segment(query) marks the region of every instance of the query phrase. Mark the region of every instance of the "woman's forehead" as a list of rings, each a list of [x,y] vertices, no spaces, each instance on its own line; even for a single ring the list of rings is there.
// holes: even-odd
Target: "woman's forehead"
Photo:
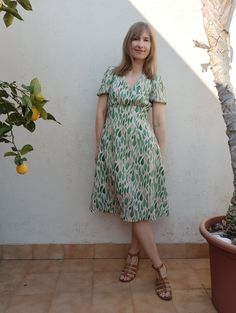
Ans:
[[[134,32],[133,36],[141,36],[150,37],[150,33],[147,29],[143,27],[143,28],[136,29]]]

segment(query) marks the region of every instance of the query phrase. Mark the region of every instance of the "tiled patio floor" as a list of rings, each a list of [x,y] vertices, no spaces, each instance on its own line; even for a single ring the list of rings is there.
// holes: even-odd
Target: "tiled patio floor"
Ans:
[[[0,313],[98,313],[211,313],[216,312],[211,303],[210,296],[210,276],[208,259],[169,259],[163,260],[167,266],[169,279],[172,285],[174,298],[169,302],[161,301],[155,293],[154,286],[155,275],[149,260],[141,258],[139,271],[135,280],[129,283],[122,283],[117,279],[124,263],[124,259],[67,259],[65,260],[6,260],[0,261]]]

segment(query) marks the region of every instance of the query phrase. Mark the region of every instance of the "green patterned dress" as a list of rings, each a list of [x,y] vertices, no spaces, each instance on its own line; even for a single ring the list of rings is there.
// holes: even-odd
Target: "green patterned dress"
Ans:
[[[147,220],[156,220],[157,217],[169,215],[169,210],[165,180],[165,176],[160,153],[160,149],[152,127],[148,121],[148,113],[154,101],[166,103],[165,89],[161,78],[158,74],[154,79],[150,80],[143,73],[133,86],[129,88],[124,77],[113,74],[113,67],[110,66],[106,71],[99,89],[97,95],[108,94],[108,106],[107,115],[100,139],[97,162],[95,168],[94,183],[91,197],[90,210],[93,212],[118,213],[123,221],[132,222]]]

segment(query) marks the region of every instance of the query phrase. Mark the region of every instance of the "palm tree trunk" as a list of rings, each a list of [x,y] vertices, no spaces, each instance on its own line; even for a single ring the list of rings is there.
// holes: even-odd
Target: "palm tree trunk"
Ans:
[[[232,169],[233,171],[233,179],[234,191],[224,223],[224,230],[230,237],[236,237],[236,101],[232,85],[231,85],[229,72],[230,68],[229,41],[229,35],[227,28],[230,17],[230,11],[232,7],[232,0],[202,0],[202,10],[204,27],[208,41],[208,54],[210,58],[210,65],[214,76],[214,80],[216,87],[223,114],[223,117],[227,128],[226,133],[228,137],[228,143],[230,152]]]

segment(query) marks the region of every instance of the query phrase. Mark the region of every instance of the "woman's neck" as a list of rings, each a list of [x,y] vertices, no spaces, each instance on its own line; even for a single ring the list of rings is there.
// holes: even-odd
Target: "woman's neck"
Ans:
[[[143,70],[144,60],[133,60],[132,64],[132,68],[130,72],[133,74],[139,74],[143,72]]]

